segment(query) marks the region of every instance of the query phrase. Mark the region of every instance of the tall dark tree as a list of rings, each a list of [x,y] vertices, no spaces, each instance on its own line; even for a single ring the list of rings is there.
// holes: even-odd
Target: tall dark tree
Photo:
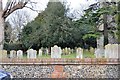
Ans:
[[[42,13],[41,12],[35,20],[30,23],[29,23],[24,27],[22,35],[23,35],[22,40],[24,44],[27,48],[30,47],[35,47],[37,48],[41,46],[46,47],[55,45],[55,44],[62,47],[69,46],[73,46],[74,42],[75,44],[74,35],[77,33],[75,33],[72,21],[72,19],[68,18],[66,15],[67,10],[65,8],[64,4],[63,4],[60,2],[49,2],[46,9]]]
[[[117,26],[118,30],[117,32],[118,38],[118,42],[120,45],[120,0],[118,3],[118,9],[117,20],[118,28]]]

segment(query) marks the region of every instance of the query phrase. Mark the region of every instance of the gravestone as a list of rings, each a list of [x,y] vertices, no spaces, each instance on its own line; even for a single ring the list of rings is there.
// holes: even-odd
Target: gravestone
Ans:
[[[81,58],[82,60],[83,56],[83,49],[81,48],[77,48],[76,53],[76,58]]]
[[[30,50],[27,50],[27,58],[35,59],[37,57],[36,54],[37,56],[37,51],[32,49],[28,49]]]
[[[71,53],[74,53],[74,49],[71,49]]]
[[[119,58],[119,54],[118,56],[119,52],[119,45],[117,44],[109,44],[105,46],[105,58]]]
[[[0,50],[0,59],[7,58],[7,51],[5,50]]]
[[[107,44],[109,45],[105,45],[105,58],[109,58],[111,56],[108,54],[111,54],[111,47],[110,49],[111,44]]]
[[[101,50],[99,48],[95,50],[95,56],[96,58],[100,58],[102,56],[99,54]]]
[[[23,58],[23,51],[22,50],[18,50],[17,53],[17,58]]]
[[[51,58],[61,58],[62,51],[61,48],[56,45],[53,47],[51,47]]]
[[[39,54],[38,55],[39,57],[42,56],[42,49],[39,49]]]
[[[113,47],[113,52],[112,56],[113,54],[112,58],[119,58],[119,53],[118,48],[119,50],[119,45],[117,44],[113,44],[112,49]]]
[[[105,45],[105,56],[103,57],[108,58],[109,58],[109,46],[107,45]]]
[[[16,51],[15,50],[11,50],[10,53],[10,58],[16,58],[17,56]]]
[[[68,48],[68,54],[71,54],[71,50],[72,49]]]
[[[104,51],[104,35],[102,33],[99,38],[97,40],[97,49],[95,50],[95,54],[96,58],[102,58],[103,57],[105,52]]]
[[[68,55],[69,54],[68,49],[66,46],[65,51],[65,55]]]
[[[118,44],[118,57],[120,60],[120,44]]]
[[[65,52],[65,49],[62,49],[62,53],[64,56]]]
[[[45,50],[45,54],[48,55],[49,53],[49,51],[47,47]]]

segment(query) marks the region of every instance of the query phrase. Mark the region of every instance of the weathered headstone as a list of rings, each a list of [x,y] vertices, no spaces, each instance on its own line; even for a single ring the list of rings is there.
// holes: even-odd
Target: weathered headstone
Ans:
[[[74,53],[74,49],[71,49],[71,53]]]
[[[120,60],[120,43],[118,46],[118,57]]]
[[[42,56],[42,52],[43,54],[42,49],[39,49],[39,54],[38,55],[39,57]]]
[[[100,36],[97,40],[97,49],[95,50],[95,54],[96,58],[102,58],[103,57],[105,52],[104,51],[104,35],[100,35]]]
[[[65,55],[68,55],[69,53],[67,46],[65,49]]]
[[[77,48],[76,53],[76,58],[81,58],[82,60],[83,56],[83,49],[81,48]]]
[[[28,49],[30,50],[27,50],[27,58],[31,58],[34,59],[38,56],[35,55],[37,55],[37,51],[32,49]]]
[[[119,53],[118,48],[119,50],[119,45],[117,44],[113,44],[113,56],[111,57],[115,58],[119,58]]]
[[[110,46],[112,45],[109,44],[107,45],[105,45],[105,58],[109,58],[110,55],[109,55],[111,52]]]
[[[68,54],[71,54],[71,50],[72,49],[68,48]]]
[[[109,44],[105,46],[105,58],[119,58],[119,54],[118,56],[119,52],[119,45],[117,44]]]
[[[0,59],[7,58],[7,51],[5,50],[0,50]]]
[[[99,48],[95,50],[95,54],[96,58],[101,58],[101,53],[100,55],[101,49],[100,50]]]
[[[53,47],[51,47],[51,58],[61,58],[62,51],[61,48],[56,45]]]
[[[18,50],[17,53],[17,58],[23,58],[23,51],[22,50]]]
[[[62,49],[62,53],[64,56],[65,52],[65,49]]]
[[[47,47],[45,50],[45,54],[48,55],[49,53],[49,51]]]
[[[11,50],[10,53],[10,58],[16,58],[17,56],[16,51],[15,50]]]

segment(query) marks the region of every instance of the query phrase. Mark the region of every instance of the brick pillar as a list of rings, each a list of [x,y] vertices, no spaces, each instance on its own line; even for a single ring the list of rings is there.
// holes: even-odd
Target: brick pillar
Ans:
[[[52,74],[51,73],[51,78],[66,78],[66,74],[67,73],[63,72],[64,67],[61,65],[55,65],[54,68],[54,70]]]

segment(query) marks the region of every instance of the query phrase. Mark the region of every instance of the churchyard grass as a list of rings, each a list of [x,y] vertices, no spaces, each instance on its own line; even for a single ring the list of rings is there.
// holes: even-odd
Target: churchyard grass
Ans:
[[[83,56],[85,58],[95,58],[95,57],[94,53],[92,53],[88,51],[84,51]]]
[[[85,58],[95,58],[95,57],[94,53],[90,53],[89,51],[84,51],[83,56]],[[71,53],[73,54],[66,55],[62,55],[61,58],[76,58],[76,53]],[[52,58],[50,57],[52,56],[48,55],[43,54],[43,55],[39,57],[38,55],[37,58]],[[25,59],[28,57],[25,55],[22,57]]]
[[[73,54],[66,55],[62,55],[62,58],[75,58],[76,57],[76,53],[71,53]]]

